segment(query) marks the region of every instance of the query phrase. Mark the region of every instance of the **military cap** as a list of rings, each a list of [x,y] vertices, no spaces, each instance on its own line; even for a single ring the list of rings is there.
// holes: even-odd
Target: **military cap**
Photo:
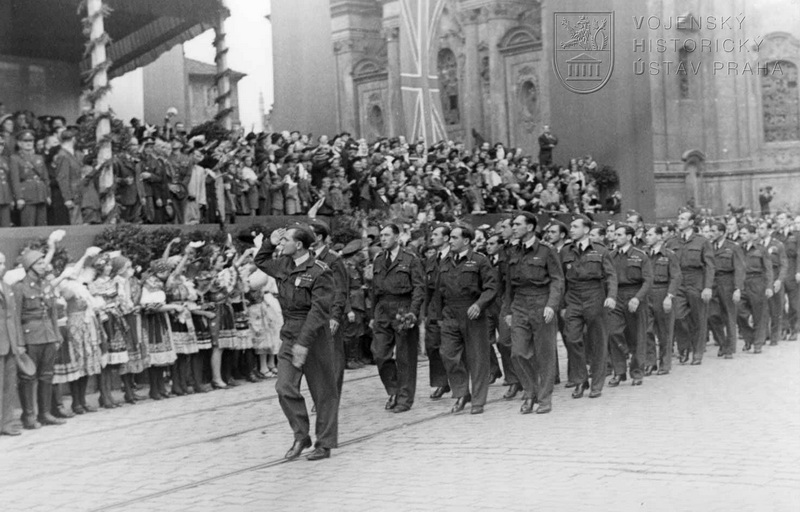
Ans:
[[[19,256],[19,261],[27,272],[38,260],[42,259],[45,255],[41,251],[29,249],[25,249]]]
[[[363,242],[359,239],[355,239],[350,242],[343,248],[341,252],[342,256],[346,257],[354,254],[358,252],[363,248]]]

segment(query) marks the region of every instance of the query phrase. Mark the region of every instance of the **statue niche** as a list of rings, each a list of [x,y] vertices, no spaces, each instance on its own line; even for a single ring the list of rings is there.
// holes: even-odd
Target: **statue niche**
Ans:
[[[440,94],[443,114],[446,125],[457,125],[461,123],[460,108],[458,64],[454,52],[448,48],[444,48],[439,51],[437,60],[440,85]]]

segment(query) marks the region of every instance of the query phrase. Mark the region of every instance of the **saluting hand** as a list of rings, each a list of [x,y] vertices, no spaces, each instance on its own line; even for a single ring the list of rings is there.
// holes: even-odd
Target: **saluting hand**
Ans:
[[[545,323],[549,323],[553,320],[555,316],[555,312],[553,308],[549,307],[545,307],[544,310],[543,315],[545,322]]]
[[[712,297],[712,290],[709,288],[704,288],[701,293],[701,298],[703,302],[708,303],[709,303]]]
[[[275,230],[271,233],[270,237],[270,241],[273,246],[277,246],[280,242],[281,238],[282,238],[286,231],[286,229],[282,228]]]

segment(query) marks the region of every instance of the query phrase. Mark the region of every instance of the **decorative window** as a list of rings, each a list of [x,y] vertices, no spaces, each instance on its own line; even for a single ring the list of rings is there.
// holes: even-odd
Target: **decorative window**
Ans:
[[[798,70],[796,65],[788,61],[781,60],[768,62],[762,69],[760,80],[761,84],[764,136],[766,142],[800,141],[800,98],[798,88]]]
[[[446,125],[456,125],[460,123],[459,95],[458,70],[456,58],[454,54],[450,49],[444,48],[438,52],[438,69],[440,84],[440,92],[444,118]]]
[[[679,82],[679,93],[680,99],[688,99],[690,91],[689,74],[690,64],[688,58],[689,52],[684,48],[679,49],[679,65],[677,74]]]

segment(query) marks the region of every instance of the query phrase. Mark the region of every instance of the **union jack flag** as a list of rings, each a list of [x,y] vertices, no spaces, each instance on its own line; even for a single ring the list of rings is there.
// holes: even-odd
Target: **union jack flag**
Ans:
[[[400,50],[400,85],[405,116],[406,134],[410,142],[422,138],[427,144],[447,138],[441,107],[436,61],[433,45],[438,23],[444,4],[444,0],[400,0],[401,15]]]

